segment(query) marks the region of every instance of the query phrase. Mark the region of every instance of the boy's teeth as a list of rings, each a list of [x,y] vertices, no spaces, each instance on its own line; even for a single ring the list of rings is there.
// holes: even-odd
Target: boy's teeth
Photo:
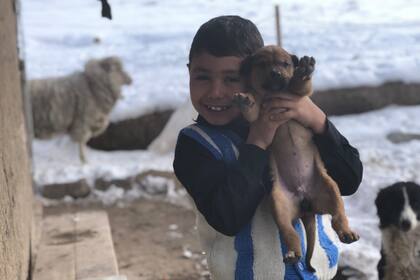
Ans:
[[[228,109],[228,106],[207,106],[208,109],[215,111],[222,111]]]

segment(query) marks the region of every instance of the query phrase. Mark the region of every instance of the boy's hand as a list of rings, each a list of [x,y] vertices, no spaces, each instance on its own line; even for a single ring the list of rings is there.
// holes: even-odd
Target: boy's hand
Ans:
[[[275,133],[278,127],[286,122],[291,118],[287,117],[285,118],[280,114],[285,112],[286,109],[278,106],[274,103],[267,103],[263,106],[261,106],[257,120],[250,123],[250,129],[246,143],[255,145],[261,147],[259,148],[265,149],[272,143]]]
[[[275,96],[269,98],[262,104],[270,104],[270,106],[278,108],[284,108],[285,110],[276,114],[272,119],[277,121],[293,119],[300,123],[304,126],[311,129],[314,133],[318,134],[322,133],[325,129],[326,115],[317,105],[313,103],[311,99],[307,96],[303,97],[291,94],[283,94]]]
[[[302,97],[290,94],[283,94],[271,97],[263,102],[258,119],[250,124],[250,131],[247,139],[247,143],[256,145],[265,150],[272,142],[277,128],[291,119],[293,119],[310,129],[315,133],[318,134],[322,133],[325,129],[326,115],[318,106],[314,104],[308,96]]]

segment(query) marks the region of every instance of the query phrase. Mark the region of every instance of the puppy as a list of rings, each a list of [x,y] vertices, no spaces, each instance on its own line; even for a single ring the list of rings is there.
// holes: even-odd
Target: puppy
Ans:
[[[399,279],[412,280],[419,279],[420,275],[420,228],[419,224],[420,216],[420,186],[413,182],[398,182],[383,189],[379,192],[375,201],[377,212],[380,222],[380,227],[382,235],[381,259],[378,264],[378,271],[379,279],[390,280],[401,280]]]
[[[108,116],[117,101],[121,96],[121,86],[131,84],[132,80],[130,76],[124,71],[121,61],[118,57],[108,57],[98,60],[94,59],[87,61],[83,72],[76,72],[66,76],[40,79],[28,81],[28,90],[31,99],[34,128],[34,133],[35,137],[43,139],[50,138],[56,134],[65,133],[69,134],[74,141],[79,143],[79,154],[81,162],[87,162],[84,153],[84,148],[87,142],[90,138],[98,135],[104,131],[109,123]]]
[[[332,226],[342,242],[349,243],[356,241],[359,237],[349,227],[339,189],[335,182],[327,173],[318,151],[312,140],[312,132],[294,120],[291,120],[277,129],[274,139],[269,149],[271,154],[270,165],[273,178],[272,200],[275,219],[282,237],[288,249],[287,253],[284,257],[284,262],[296,263],[302,255],[299,236],[292,225],[294,220],[301,218],[305,226],[307,241],[307,255],[306,262],[309,269],[313,269],[309,262],[313,253],[315,238],[315,214],[332,214]],[[290,55],[282,48],[275,46],[266,46],[244,60],[241,66],[241,73],[248,85],[249,93],[239,93],[234,96],[234,103],[239,106],[244,117],[250,122],[258,118],[260,106],[264,98],[284,93],[295,94],[299,96],[308,96],[312,94],[311,76],[314,70],[315,58],[305,56],[299,60],[295,55]]]

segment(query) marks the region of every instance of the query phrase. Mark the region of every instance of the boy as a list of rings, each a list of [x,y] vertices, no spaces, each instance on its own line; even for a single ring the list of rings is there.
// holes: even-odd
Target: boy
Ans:
[[[282,255],[285,251],[271,212],[269,198],[272,186],[268,165],[268,148],[278,127],[289,120],[294,119],[314,131],[314,139],[330,176],[338,183],[342,195],[350,195],[356,191],[362,179],[362,165],[359,159],[359,154],[337,130],[322,111],[309,99],[286,95],[264,104],[257,121],[249,124],[242,117],[238,108],[232,105],[232,98],[235,93],[244,92],[244,84],[239,75],[240,64],[243,59],[264,45],[263,40],[256,26],[250,21],[237,16],[222,16],[210,20],[201,26],[194,37],[189,54],[190,94],[192,104],[199,114],[195,124],[183,129],[179,135],[175,152],[174,167],[175,174],[193,199],[197,210],[197,224],[201,242],[207,255],[208,264],[213,279],[241,280],[264,279],[331,279],[336,273],[338,257],[338,250],[334,243],[335,237],[326,216],[319,216],[317,227],[318,244],[315,250],[311,263],[316,270],[315,274],[309,272],[302,261],[294,265],[283,263]],[[304,235],[301,222],[297,221],[295,226],[304,241]],[[305,252],[305,245],[303,240],[302,248]]]

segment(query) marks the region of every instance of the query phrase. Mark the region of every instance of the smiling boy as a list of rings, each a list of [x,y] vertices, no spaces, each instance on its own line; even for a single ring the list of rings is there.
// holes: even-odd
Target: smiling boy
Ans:
[[[179,135],[175,152],[174,169],[176,175],[194,201],[197,211],[197,224],[201,242],[206,253],[209,267],[213,279],[236,279],[240,280],[255,279],[330,279],[336,274],[338,258],[338,250],[334,243],[336,239],[329,227],[328,217],[322,217],[318,226],[318,238],[328,242],[316,244],[317,248],[311,263],[316,269],[316,275],[306,269],[304,262],[299,262],[295,265],[283,263],[284,248],[272,215],[269,201],[272,185],[268,162],[268,148],[272,141],[277,128],[292,118],[314,131],[314,139],[329,174],[338,184],[342,195],[350,195],[356,191],[362,179],[362,167],[357,150],[351,146],[328,119],[323,111],[307,97],[298,97],[286,95],[266,103],[255,122],[249,124],[243,119],[239,110],[232,102],[235,93],[244,92],[245,88],[239,72],[242,60],[264,45],[261,35],[255,25],[250,21],[237,16],[222,16],[210,20],[201,26],[194,37],[189,54],[190,94],[191,102],[199,114],[196,123],[183,129]],[[297,220],[296,229],[303,233],[302,224]],[[303,252],[306,245],[302,244]]]

